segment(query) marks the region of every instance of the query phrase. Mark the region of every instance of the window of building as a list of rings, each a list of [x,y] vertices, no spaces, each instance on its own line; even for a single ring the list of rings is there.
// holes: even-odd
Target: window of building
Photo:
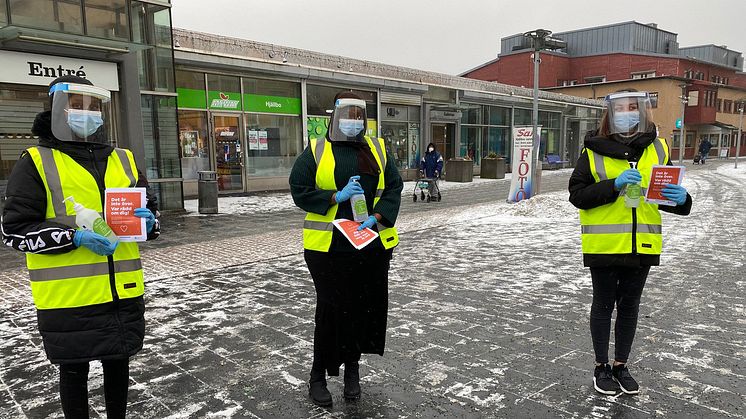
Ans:
[[[129,40],[130,36],[129,31],[129,27],[128,8],[125,0],[85,0],[85,6],[86,28],[88,35],[97,37],[122,40]]]
[[[716,112],[721,112],[723,111],[722,104],[723,104],[721,99],[716,99]]]
[[[577,85],[578,81],[576,80],[570,80],[569,85],[572,86]]]
[[[481,105],[470,105],[467,109],[462,110],[462,116],[461,120],[462,124],[484,124],[485,122],[483,118],[485,106]]]
[[[207,113],[203,111],[179,110],[178,114],[179,130],[179,139],[181,159],[181,167],[182,177],[186,180],[196,180],[198,177],[198,171],[210,170],[209,149]]]
[[[212,74],[208,74],[207,79],[208,99],[207,104],[209,109],[215,110],[234,111],[239,111],[242,109],[241,100],[241,94],[240,79],[237,77]]]
[[[640,72],[632,73],[632,79],[643,79],[656,77],[656,72],[654,71],[648,71],[644,72]]]
[[[714,91],[706,91],[706,93],[707,97],[705,106],[710,107],[715,107],[716,105],[716,92]]]
[[[652,109],[653,108],[657,108],[658,106],[658,101],[659,97],[658,92],[649,92],[649,96]]]
[[[26,0],[22,1],[9,1],[12,25],[25,26],[54,31],[81,34],[83,33],[83,26],[82,11],[80,0]],[[5,7],[4,1],[0,7]]]
[[[733,102],[730,100],[724,100],[723,103],[723,112],[726,113],[733,113]]]
[[[151,95],[141,95],[141,103],[143,123],[145,162],[144,170],[153,190],[157,197],[162,209],[177,209],[182,208],[182,193],[181,182],[175,179],[181,178],[181,167],[177,117],[176,98]]]
[[[689,91],[688,93],[687,106],[694,107],[698,106],[699,98],[699,91],[693,90],[695,91]]]
[[[178,95],[178,105],[180,109],[188,108],[195,109],[207,109],[207,103],[205,85],[205,77],[204,73],[177,70],[175,75],[176,79],[176,88]]]
[[[253,176],[288,176],[302,145],[302,129],[301,118],[297,116],[254,114],[247,114],[246,119],[246,137],[248,141],[247,160],[248,175]]]
[[[585,77],[585,83],[601,83],[606,81],[606,77],[604,76],[592,76],[590,77]]]
[[[691,69],[684,71],[684,77],[689,79],[693,78],[693,71]]]
[[[726,77],[724,78],[723,79],[722,84],[727,85],[729,84],[729,79],[730,78]]]
[[[149,45],[154,47],[138,52],[138,62],[140,73],[140,85],[142,90],[173,92],[175,87],[173,69],[173,53],[171,43],[171,22],[170,11],[168,7],[136,1],[131,1],[130,11],[132,26],[132,41],[138,43]]]
[[[385,140],[387,152],[391,154],[396,161],[397,167],[401,168],[414,167],[418,167],[417,157],[422,152],[416,148],[420,145],[420,106],[412,106],[389,104],[382,104],[381,127],[381,137]]]

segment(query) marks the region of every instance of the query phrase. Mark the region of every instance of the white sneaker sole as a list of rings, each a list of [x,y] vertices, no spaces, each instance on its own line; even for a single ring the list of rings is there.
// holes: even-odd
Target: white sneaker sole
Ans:
[[[639,389],[637,390],[632,390],[632,391],[625,389],[621,383],[614,377],[613,378],[613,379],[619,386],[623,393],[630,395],[634,395],[639,394]]]
[[[594,388],[597,392],[606,395],[616,395],[616,391],[604,390],[598,387],[596,383],[596,377],[594,376],[593,378]]]

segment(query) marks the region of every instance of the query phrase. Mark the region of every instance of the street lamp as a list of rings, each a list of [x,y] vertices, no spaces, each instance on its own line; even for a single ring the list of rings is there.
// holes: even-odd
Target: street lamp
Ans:
[[[533,136],[533,143],[538,145],[540,137],[538,130],[538,100],[539,80],[540,50],[555,50],[562,49],[567,47],[567,43],[563,40],[551,37],[552,32],[545,29],[538,29],[523,34],[525,38],[531,39],[531,46],[534,50],[533,59],[534,69],[533,92],[533,112],[532,116]],[[538,162],[538,150],[537,152],[537,173],[539,173],[541,167]],[[536,191],[538,194],[538,177],[536,178],[537,184]]]
[[[735,164],[734,168],[737,169],[740,152],[741,134],[742,136],[743,120],[744,109],[746,106],[746,99],[742,99],[737,102],[739,109],[740,118],[739,119],[739,126],[738,133],[736,141],[736,151]]]
[[[683,160],[685,148],[686,131],[685,126],[685,112],[688,101],[687,90],[686,92],[687,84],[681,84],[680,86],[682,89],[682,93],[680,97],[682,105],[681,116],[681,131],[679,147],[679,165],[683,165]]]

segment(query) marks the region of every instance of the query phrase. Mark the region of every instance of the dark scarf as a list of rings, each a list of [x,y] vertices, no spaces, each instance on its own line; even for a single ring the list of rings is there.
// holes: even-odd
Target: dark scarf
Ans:
[[[368,174],[376,177],[380,175],[381,171],[371,149],[363,138],[362,141],[350,141],[332,142],[334,145],[353,148],[357,150],[358,168],[360,174]]]

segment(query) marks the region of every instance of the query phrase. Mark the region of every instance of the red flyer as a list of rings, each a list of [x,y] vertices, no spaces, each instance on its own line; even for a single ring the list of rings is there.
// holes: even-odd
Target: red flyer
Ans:
[[[130,241],[143,242],[147,240],[146,224],[145,219],[134,216],[134,210],[138,208],[145,207],[146,197],[145,188],[107,188],[105,192],[105,208],[104,217],[107,223],[121,241]]]
[[[357,250],[359,250],[365,247],[372,242],[378,237],[378,233],[369,228],[358,231],[361,223],[345,219],[338,219],[333,221],[333,225],[342,233]]]
[[[662,195],[663,188],[668,184],[680,184],[683,179],[685,168],[684,166],[653,165],[650,180],[645,197],[645,202],[662,205],[671,206],[676,206],[675,202],[669,200]]]

